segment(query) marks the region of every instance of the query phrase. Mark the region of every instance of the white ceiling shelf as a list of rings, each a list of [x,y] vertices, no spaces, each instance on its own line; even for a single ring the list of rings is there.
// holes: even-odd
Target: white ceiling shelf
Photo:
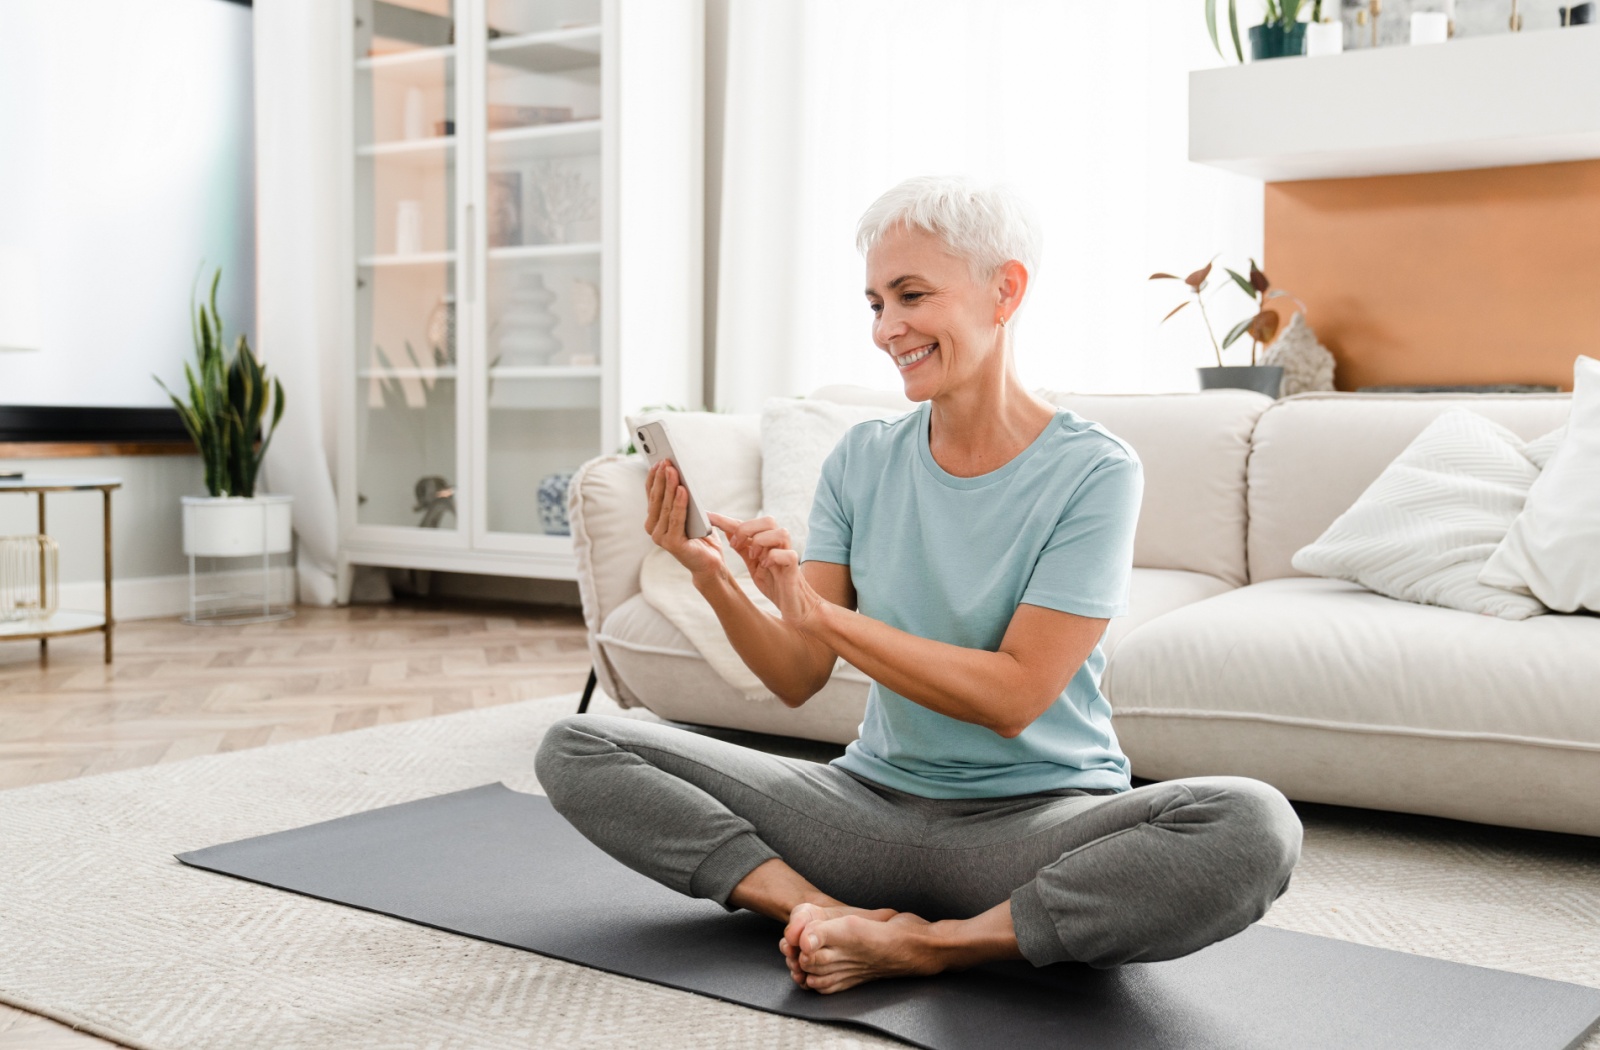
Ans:
[[[1333,56],[1285,58],[1190,73],[1188,159],[1271,182],[1445,171],[1600,158],[1600,25],[1460,39],[1437,45],[1356,50]]]

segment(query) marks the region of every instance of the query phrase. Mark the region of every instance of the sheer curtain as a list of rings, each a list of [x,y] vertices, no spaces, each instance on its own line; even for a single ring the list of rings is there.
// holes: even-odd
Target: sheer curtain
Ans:
[[[853,245],[855,221],[879,192],[913,174],[960,173],[1009,182],[1031,202],[1044,224],[1044,254],[1016,334],[1019,369],[1028,385],[1086,391],[1194,390],[1196,366],[1215,363],[1198,315],[1189,310],[1162,328],[1156,322],[1178,300],[1173,285],[1145,281],[1155,269],[1186,273],[1220,252],[1219,265],[1261,256],[1261,184],[1187,162],[1187,71],[1217,64],[1199,6],[1167,0],[870,0],[798,0],[782,3],[731,0],[728,7],[716,317],[714,406],[727,410],[756,410],[767,396],[793,396],[832,381],[898,388],[898,375],[870,340],[861,259]],[[1218,330],[1248,312],[1248,300],[1220,289]]]
[[[257,326],[259,355],[285,387],[286,415],[269,449],[265,469],[266,491],[293,495],[300,602],[325,605],[335,603],[338,527],[333,483],[334,407],[339,340],[336,294],[350,277],[334,272],[337,257],[336,192],[347,172],[338,154],[337,116],[329,101],[339,97],[336,75],[341,66],[333,52],[340,6],[320,0],[273,0],[253,8],[257,179]]]

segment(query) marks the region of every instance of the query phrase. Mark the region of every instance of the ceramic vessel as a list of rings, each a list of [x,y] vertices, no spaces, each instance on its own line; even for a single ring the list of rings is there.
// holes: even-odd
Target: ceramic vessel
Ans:
[[[239,557],[287,553],[292,545],[292,495],[262,495],[253,497],[183,497],[183,551],[185,555],[208,557]]]
[[[1282,384],[1283,368],[1279,366],[1213,366],[1198,368],[1201,389],[1243,389],[1254,390],[1277,399]]]
[[[545,476],[540,482],[536,493],[541,525],[545,533],[551,535],[570,535],[570,524],[568,514],[568,495],[570,483],[573,476],[571,472],[559,472]]]

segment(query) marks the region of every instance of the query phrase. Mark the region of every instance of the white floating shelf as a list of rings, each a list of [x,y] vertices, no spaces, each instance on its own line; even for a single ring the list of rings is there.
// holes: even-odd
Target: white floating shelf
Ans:
[[[597,70],[600,62],[601,40],[601,26],[589,26],[504,37],[489,41],[486,46],[490,63],[486,72],[491,79],[531,72],[547,74]]]
[[[1270,181],[1360,177],[1546,163],[1600,158],[1600,25],[1459,39],[1437,45],[1356,50],[1333,56],[1283,58],[1191,73],[1189,95],[1189,160]]]
[[[599,255],[601,251],[601,244],[597,242],[578,242],[576,243],[498,247],[489,249],[488,256],[491,261],[510,261],[567,258]]]

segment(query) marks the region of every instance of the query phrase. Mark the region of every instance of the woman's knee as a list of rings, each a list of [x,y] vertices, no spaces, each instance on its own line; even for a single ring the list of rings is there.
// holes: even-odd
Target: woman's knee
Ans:
[[[593,716],[573,714],[563,717],[554,723],[545,734],[535,755],[534,771],[546,795],[559,811],[566,787],[571,784],[574,774],[584,758],[593,756],[615,747],[598,730],[600,726]]]
[[[1289,800],[1276,788],[1262,781],[1244,777],[1205,778],[1217,789],[1216,801],[1225,807],[1224,824],[1230,844],[1229,852],[1276,897],[1282,893],[1301,854],[1303,831],[1301,823]]]

